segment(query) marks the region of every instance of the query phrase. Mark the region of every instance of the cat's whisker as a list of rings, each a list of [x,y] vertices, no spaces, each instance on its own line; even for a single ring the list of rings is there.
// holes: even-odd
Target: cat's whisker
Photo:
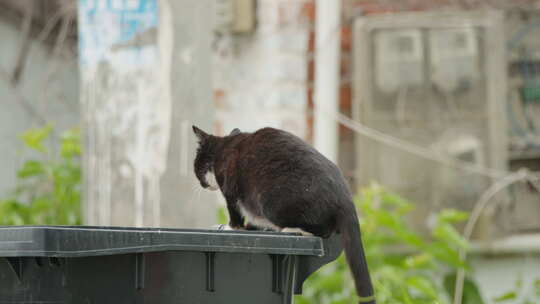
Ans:
[[[197,201],[200,202],[201,194],[203,190],[202,186],[201,188],[200,186],[197,197]]]
[[[198,183],[196,183],[192,185],[192,197],[193,201],[190,203],[194,203],[194,201],[200,202],[200,194],[203,189]]]
[[[200,193],[202,190],[202,188],[200,186],[196,185],[193,189],[193,196],[194,200],[199,201],[200,199]]]

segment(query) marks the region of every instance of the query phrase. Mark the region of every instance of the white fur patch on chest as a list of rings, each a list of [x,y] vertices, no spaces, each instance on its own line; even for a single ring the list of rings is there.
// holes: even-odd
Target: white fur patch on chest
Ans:
[[[272,229],[276,231],[280,231],[282,229],[263,217],[254,215],[245,208],[242,205],[240,201],[238,204],[240,212],[243,215],[247,222],[254,226],[262,228],[268,228]]]
[[[219,189],[219,187],[215,177],[215,175],[213,172],[209,171],[205,174],[206,183],[207,182],[209,186],[208,189],[214,191]]]

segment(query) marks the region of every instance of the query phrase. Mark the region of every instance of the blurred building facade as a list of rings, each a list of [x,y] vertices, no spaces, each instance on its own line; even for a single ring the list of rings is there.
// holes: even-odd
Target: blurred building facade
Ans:
[[[534,84],[535,64],[518,65],[516,60],[523,60],[523,48],[528,42],[528,55],[534,47],[527,39],[534,40],[534,10],[539,3],[533,1],[373,1],[347,0],[343,2],[342,25],[335,33],[341,35],[339,106],[341,112],[358,121],[361,114],[375,121],[375,113],[366,113],[365,103],[360,97],[368,88],[359,77],[365,72],[376,75],[375,66],[358,66],[359,50],[352,45],[366,43],[375,48],[375,43],[370,40],[359,42],[359,34],[355,33],[354,25],[359,19],[387,15],[389,20],[405,20],[431,13],[437,19],[437,12],[449,20],[462,20],[462,24],[475,23],[455,32],[441,31],[470,43],[460,49],[446,50],[438,56],[441,68],[424,63],[420,67],[422,77],[431,79],[420,89],[400,89],[400,94],[379,92],[373,99],[374,105],[383,107],[395,103],[398,96],[409,105],[388,112],[390,120],[375,122],[360,121],[384,133],[483,167],[504,171],[522,168],[537,170],[540,159],[539,140],[534,119],[539,107],[534,96],[534,85],[527,91],[531,100],[522,100],[524,83]],[[253,130],[262,126],[282,127],[312,142],[313,129],[315,29],[315,1],[256,1],[220,1],[227,4],[254,2],[249,14],[238,15],[238,19],[256,19],[251,25],[238,31],[224,29],[223,23],[219,24],[214,46],[214,101],[217,114],[214,126],[218,134],[225,134],[234,127]],[[355,189],[372,181],[381,182],[412,200],[427,205],[451,206],[470,210],[478,196],[489,186],[492,179],[443,166],[392,148],[389,154],[380,154],[373,147],[381,144],[340,125],[339,140],[339,165]],[[509,209],[536,210],[537,195],[518,184],[515,198],[505,198],[508,207],[498,212],[506,215]],[[499,223],[506,227],[488,233],[511,233],[537,225],[539,218],[522,219],[522,210]],[[378,73],[376,77],[390,86],[414,81],[414,73],[407,70],[400,75],[389,62],[385,68],[397,83]],[[427,40],[429,33],[418,36],[423,53],[417,54],[421,61],[433,61],[429,49],[437,40]],[[225,13],[231,23],[235,16],[234,9]],[[389,51],[380,56],[366,59],[368,63],[389,55]],[[433,28],[444,28],[443,21],[431,23]],[[430,30],[427,24],[412,35]],[[424,170],[417,170],[415,163],[425,163]],[[373,167],[374,162],[383,162],[386,167]],[[482,24],[499,24],[489,29]],[[395,158],[400,153],[410,160]],[[484,15],[485,10],[501,12]],[[440,37],[439,33],[432,31],[431,37]],[[452,112],[462,118],[452,120]],[[410,125],[412,121],[423,122],[414,126]],[[485,15],[484,21],[473,21]],[[517,200],[527,203],[516,205]],[[370,159],[366,154],[377,155]],[[367,142],[359,144],[363,137]],[[399,168],[408,165],[409,169]]]
[[[223,136],[237,127],[245,131],[270,126],[286,129],[312,143],[313,124],[315,53],[320,46],[315,45],[316,0],[217,0],[208,6],[189,1],[167,1],[175,13],[169,49],[157,46],[156,31],[150,43],[155,61],[170,60],[170,78],[152,83],[151,78],[132,79],[109,69],[115,64],[99,65],[100,73],[81,63],[82,86],[79,90],[76,18],[76,1],[33,1],[1,0],[0,5],[0,94],[1,150],[0,194],[15,186],[15,170],[24,158],[15,151],[17,133],[51,120],[61,129],[77,124],[81,119],[92,129],[86,143],[97,166],[86,160],[87,203],[96,205],[87,209],[88,223],[104,224],[206,227],[214,222],[214,203],[220,196],[197,194],[198,185],[191,174],[191,162],[196,146],[189,129],[191,123],[197,123],[209,131]],[[394,137],[493,169],[513,171],[522,168],[540,171],[540,42],[540,2],[531,0],[342,0],[342,24],[335,32],[341,36],[339,109],[348,117]],[[341,124],[339,130],[339,165],[354,189],[373,181],[381,182],[413,201],[425,206],[454,207],[470,210],[477,199],[494,180],[440,165],[383,145],[373,138],[367,139]],[[539,252],[540,208],[538,193],[525,184],[517,184],[509,191],[502,192],[478,234],[489,240],[498,236],[498,241],[485,243],[474,259],[477,278],[486,293],[492,295],[515,281],[515,276],[506,275],[506,268],[522,263],[524,254],[527,262],[520,269],[525,285],[532,283],[540,266]],[[414,53],[404,75],[379,58],[392,57],[392,40],[384,37],[363,40],[386,56],[364,58],[369,65],[357,65],[362,56],[356,46],[362,38],[354,24],[388,14],[398,21],[434,13],[473,22],[472,10],[502,26],[500,40],[494,42],[504,55],[487,68],[495,52],[488,39],[496,39],[487,27],[476,24],[472,30],[465,28],[455,37],[459,46],[475,45],[460,54],[447,51],[438,58],[453,67],[450,79],[430,64],[431,28],[427,26],[399,33],[397,49],[405,52],[415,50],[415,41],[420,41],[422,51]],[[391,113],[386,121],[376,121],[377,115],[367,114],[365,98],[358,98],[369,90],[374,90],[372,102]],[[158,86],[170,82],[170,99],[159,107],[167,112],[162,117],[152,99],[163,99]],[[414,89],[414,58],[423,61],[419,74],[434,81]],[[137,194],[147,216],[137,223],[134,211]],[[355,81],[367,73],[373,74],[371,88]],[[455,102],[464,119],[445,121],[452,113]],[[420,226],[428,226],[429,213],[413,219]],[[464,75],[458,73],[477,74],[472,81],[452,81]],[[159,77],[167,67],[162,66],[157,70],[148,69],[149,75]],[[138,138],[134,131],[144,122],[145,136]],[[377,65],[389,67],[389,76],[377,72]],[[137,163],[150,162],[155,166],[134,167],[130,155]],[[143,87],[149,90],[138,95],[129,87]],[[382,158],[384,166],[364,169]],[[406,90],[392,88],[401,82],[409,83]],[[126,48],[141,48],[142,38]],[[492,103],[501,113],[485,110]],[[405,106],[397,106],[397,99],[406,100]],[[496,94],[488,93],[487,86],[494,87]],[[162,148],[147,149],[151,142]],[[107,149],[119,151],[113,158]],[[157,197],[160,205],[157,209],[152,206]],[[490,247],[503,254],[493,256]],[[452,124],[462,131],[450,132]],[[494,10],[499,12],[492,15],[481,13]],[[79,92],[84,99],[79,108]],[[99,111],[115,111],[102,116]]]
[[[539,134],[536,130],[540,106],[535,95],[537,38],[535,17],[540,6],[538,1],[416,1],[343,0],[342,25],[335,33],[341,35],[339,106],[341,112],[350,118],[393,137],[467,162],[474,167],[491,169],[502,173],[525,168],[536,172],[540,163]],[[272,108],[264,106],[271,96],[286,91],[286,81],[274,85],[273,72],[279,68],[288,75],[297,75],[303,64],[306,70],[304,86],[306,90],[305,133],[279,120],[261,120],[267,125],[287,128],[311,142],[313,138],[314,79],[316,66],[314,54],[319,46],[315,46],[315,1],[300,1],[256,1],[259,8],[253,11],[257,26],[248,31],[220,33],[219,41],[227,41],[224,48],[215,52],[214,74],[225,75],[227,81],[218,80],[214,88],[217,116],[215,128],[219,135],[238,125],[252,130],[262,126],[259,117],[268,117],[299,103],[288,98],[303,96],[290,94],[277,107]],[[497,178],[488,174],[480,174],[442,164],[384,144],[372,137],[367,137],[341,125],[339,131],[339,165],[355,190],[373,181],[379,182],[418,204],[420,212],[410,220],[421,230],[429,228],[430,213],[441,208],[456,208],[470,211],[481,195]],[[518,183],[496,196],[476,229],[475,238],[484,240],[473,258],[475,275],[487,298],[492,298],[520,276],[528,289],[537,278],[535,270],[540,264],[536,255],[540,238],[537,233],[540,228],[540,194],[525,183]],[[371,89],[365,82],[371,82],[372,89],[378,79],[384,87],[399,86],[399,82],[415,84],[414,63],[400,73],[389,59],[386,63],[376,58],[392,57],[392,42],[388,38],[404,28],[404,36],[419,42],[421,53],[416,52],[422,84],[416,90],[413,85],[399,94],[379,92],[374,95],[369,106],[361,96]],[[294,43],[291,31],[282,30],[287,27],[296,29],[293,33],[308,43],[304,55],[295,57],[296,64],[274,64],[272,68],[259,69],[263,64],[253,63],[254,56],[242,56],[264,46],[268,36],[277,35]],[[355,25],[369,19],[385,19],[389,21],[381,28],[396,32],[376,40],[362,39]],[[264,58],[271,62],[289,54],[288,48],[271,48]],[[281,26],[262,36],[263,29],[272,30],[267,26],[269,14],[282,21]],[[377,55],[362,59],[356,45],[361,45]],[[501,276],[508,268],[523,265],[524,255],[527,263],[511,275]],[[402,40],[401,50],[412,51],[411,39]],[[396,98],[406,96],[407,106],[395,108]],[[415,28],[414,23],[427,18],[435,22]],[[377,108],[388,113],[386,118],[365,108]],[[385,64],[386,76],[377,71],[377,65]],[[444,44],[443,34],[456,44]],[[245,111],[244,106],[248,103],[258,105]],[[257,91],[251,88],[252,81],[256,81]],[[373,79],[361,78],[366,74],[373,75]],[[296,12],[298,18],[290,19],[292,12]],[[230,66],[227,58],[235,58]],[[369,64],[358,65],[361,60]],[[437,53],[437,42],[441,51]]]

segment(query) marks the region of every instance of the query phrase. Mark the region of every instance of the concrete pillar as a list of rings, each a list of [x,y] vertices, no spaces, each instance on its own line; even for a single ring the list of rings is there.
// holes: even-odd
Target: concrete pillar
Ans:
[[[314,119],[314,146],[317,149],[330,160],[337,164],[339,129],[334,117],[339,110],[338,92],[339,90],[339,65],[340,25],[341,1],[316,0],[315,66]]]
[[[214,223],[215,213],[212,203],[216,196],[195,192],[198,187],[192,171],[192,162],[196,147],[190,125],[194,123],[209,131],[213,121],[211,90],[211,40],[213,21],[212,0],[195,1],[189,0],[79,0],[79,19],[81,94],[84,137],[84,207],[85,223],[92,225],[189,227],[207,227]]]

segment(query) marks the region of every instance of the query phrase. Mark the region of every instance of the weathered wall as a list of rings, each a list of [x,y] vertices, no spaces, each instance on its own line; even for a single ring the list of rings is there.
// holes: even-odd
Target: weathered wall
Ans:
[[[20,82],[14,86],[10,80],[20,51],[22,40],[19,21],[0,16],[0,156],[0,196],[5,196],[16,184],[15,172],[28,155],[21,153],[21,145],[17,136],[29,128],[41,126],[46,122],[54,123],[56,131],[77,126],[79,119],[78,94],[78,74],[77,61],[72,42],[66,41],[54,52],[53,46],[39,42],[32,38],[26,63],[21,75]]]
[[[502,295],[514,289],[517,282],[521,281],[521,288],[517,290],[519,294],[517,299],[507,303],[523,303],[526,296],[534,295],[534,284],[540,277],[538,270],[540,260],[537,249],[517,254],[494,253],[486,254],[471,254],[470,260],[472,267],[471,275],[476,280],[487,303],[495,303],[494,298]],[[344,0],[345,16],[342,31],[342,79],[346,80],[350,78],[352,51],[351,45],[353,37],[351,24],[354,18],[362,14],[371,15],[386,13],[399,13],[400,11],[442,9],[448,8],[465,10],[469,9],[496,8],[504,9],[521,8],[531,10],[538,1],[442,1],[412,0],[406,1]],[[503,215],[505,222],[510,222],[510,229],[514,232],[523,227],[531,228],[531,223],[538,225],[534,220],[537,215],[538,194],[533,195],[529,194],[530,200],[525,197],[530,190],[523,191],[525,187],[513,187],[517,198]],[[351,131],[341,128],[340,162],[343,168],[355,168],[354,150],[349,143],[353,137]],[[341,99],[341,112],[350,113],[352,108],[351,83],[343,80]],[[464,174],[460,173],[455,175],[463,181],[458,190],[452,189],[456,194],[465,193],[464,189],[472,184],[466,179]],[[525,245],[532,248],[540,243],[540,236],[536,234],[528,234]],[[506,39],[511,40],[512,32],[511,27],[516,31],[515,21],[509,20],[507,13],[505,24],[507,34]],[[523,23],[526,19],[521,10],[515,10],[516,19]],[[491,223],[490,228],[502,229],[502,223]],[[465,201],[462,199],[454,199],[458,204]],[[480,194],[474,193],[473,199],[478,199]],[[537,36],[531,34],[531,39],[537,41]],[[509,84],[515,83],[510,77]],[[512,249],[514,243],[507,246]]]
[[[306,13],[306,5],[311,1],[305,0],[260,0],[257,6],[257,27],[254,33],[234,36],[226,35],[215,38],[214,61],[214,82],[216,110],[216,131],[222,135],[236,127],[246,131],[252,131],[262,127],[269,126],[285,129],[305,138],[307,134],[306,122],[307,94],[307,51],[310,25]]]
[[[212,0],[198,1],[145,0],[125,2],[87,1],[79,1],[79,23],[81,46],[82,98],[86,134],[85,175],[85,215],[87,224],[133,226],[204,227],[214,224],[215,214],[211,204],[215,197],[206,193],[199,196],[195,190],[199,187],[192,172],[192,163],[196,147],[190,124],[195,123],[207,129],[213,119],[211,104],[210,46],[212,30]]]

